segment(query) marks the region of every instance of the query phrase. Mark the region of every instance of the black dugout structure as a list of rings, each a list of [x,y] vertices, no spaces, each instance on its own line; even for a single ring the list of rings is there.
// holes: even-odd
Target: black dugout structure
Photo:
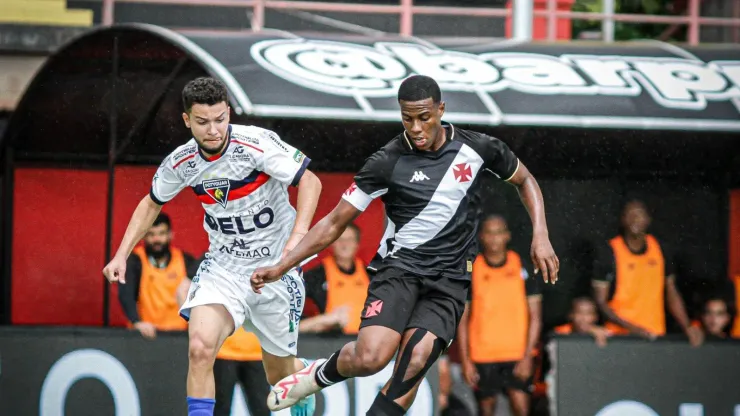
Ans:
[[[395,92],[399,83],[414,72],[429,75],[440,81],[447,106],[446,120],[458,126],[486,132],[506,141],[539,180],[546,198],[551,238],[563,262],[560,284],[547,288],[546,325],[554,325],[564,318],[570,297],[587,290],[593,246],[616,234],[618,211],[626,198],[642,198],[654,212],[653,232],[676,248],[680,281],[684,290],[702,282],[725,279],[727,259],[728,190],[738,183],[737,167],[740,162],[740,47],[684,48],[654,41],[607,45],[590,43],[526,44],[504,41],[486,43],[462,42],[442,48],[418,38],[332,36],[304,38],[282,31],[218,35],[170,31],[156,26],[130,24],[92,30],[73,40],[51,56],[29,86],[1,139],[3,189],[2,269],[4,322],[10,322],[11,262],[14,199],[25,196],[13,186],[16,166],[49,165],[78,169],[106,169],[109,173],[106,222],[107,259],[110,255],[114,168],[118,164],[158,164],[164,156],[187,138],[181,119],[180,90],[189,79],[207,74],[219,78],[229,87],[234,122],[255,124],[277,131],[284,139],[313,157],[312,170],[331,172],[355,172],[367,156],[401,131]],[[491,180],[487,211],[505,214],[514,233],[513,248],[527,254],[530,234],[527,215],[512,190]],[[108,293],[105,289],[104,322],[108,323]]]

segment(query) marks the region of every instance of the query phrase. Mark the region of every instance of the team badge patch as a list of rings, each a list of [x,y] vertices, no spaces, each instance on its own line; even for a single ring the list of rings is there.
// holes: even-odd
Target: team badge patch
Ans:
[[[228,199],[228,195],[230,188],[230,183],[228,179],[213,179],[209,180],[204,180],[202,183],[205,192],[213,199],[223,207],[226,208]]]

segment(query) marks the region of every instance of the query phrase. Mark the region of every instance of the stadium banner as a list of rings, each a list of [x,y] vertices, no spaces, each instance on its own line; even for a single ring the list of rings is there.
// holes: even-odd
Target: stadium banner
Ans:
[[[144,340],[137,332],[121,329],[101,329],[45,328],[0,328],[0,392],[1,414],[51,416],[72,415],[78,416],[95,415],[127,416],[186,415],[185,386],[188,362],[187,354],[187,337],[183,334],[160,333],[154,341]],[[318,396],[316,416],[364,415],[392,371],[392,364],[376,375],[340,383],[322,391]],[[435,365],[423,381],[414,405],[407,415],[426,416],[434,414],[438,382],[437,370]],[[299,355],[310,360],[325,357],[339,349],[348,339],[302,336],[299,343]],[[232,416],[245,416],[249,414],[241,391],[236,388]],[[274,413],[280,416],[290,415],[289,410]]]
[[[268,30],[262,34],[232,33],[173,32],[159,27],[141,25],[180,46],[229,87],[236,112],[259,116],[384,121],[398,122],[397,88],[404,79],[414,73],[434,77],[442,87],[448,121],[468,124],[501,125],[718,131],[740,131],[740,47],[688,48],[652,41],[613,44],[573,43],[543,44],[508,41],[448,43],[442,46],[417,38],[339,36],[302,37],[286,32]]]
[[[550,345],[551,357],[555,356],[551,378],[555,382],[551,394],[552,415],[569,416],[740,416],[740,341],[708,342],[698,348],[692,348],[686,340],[661,340],[652,342],[630,339],[612,339],[605,348],[598,348],[591,338],[571,337],[556,337]]]

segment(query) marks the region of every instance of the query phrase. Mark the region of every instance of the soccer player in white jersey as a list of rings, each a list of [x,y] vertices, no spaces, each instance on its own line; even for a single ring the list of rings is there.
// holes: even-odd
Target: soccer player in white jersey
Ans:
[[[273,132],[252,126],[230,125],[226,87],[213,78],[198,78],[187,84],[182,93],[185,125],[192,130],[193,138],[165,158],[154,176],[150,193],[143,198],[134,212],[117,253],[103,271],[109,281],[125,284],[126,259],[159,213],[163,204],[172,199],[185,187],[191,187],[205,210],[204,227],[209,236],[210,248],[190,287],[187,299],[179,312],[189,323],[189,368],[187,382],[188,416],[212,416],[215,402],[213,367],[216,356],[223,342],[240,324],[258,336],[263,352],[263,362],[270,384],[306,367],[306,362],[296,358],[298,326],[304,303],[304,284],[300,268],[289,271],[259,296],[251,290],[249,276],[258,267],[271,265],[296,246],[309,227],[316,208],[321,190],[320,180],[306,168],[311,160],[298,150],[284,142]],[[292,416],[312,416],[316,399],[312,397],[291,407]],[[289,185],[298,186],[297,210],[290,205],[287,189]]]

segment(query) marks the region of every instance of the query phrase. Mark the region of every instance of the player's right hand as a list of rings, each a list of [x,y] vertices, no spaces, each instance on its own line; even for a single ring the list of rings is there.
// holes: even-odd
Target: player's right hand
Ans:
[[[125,285],[126,259],[122,259],[117,257],[114,257],[103,270],[103,274],[110,283],[118,282]]]
[[[134,324],[134,328],[139,331],[144,338],[150,340],[155,339],[157,334],[156,326],[148,322],[140,321]]]
[[[466,360],[462,366],[463,377],[465,381],[471,388],[475,388],[479,381],[479,374],[475,365],[472,361]]]
[[[261,294],[261,290],[265,285],[265,284],[274,282],[278,280],[283,276],[283,273],[278,266],[274,266],[270,267],[264,267],[256,269],[251,276],[250,281],[252,288],[257,294]]]

